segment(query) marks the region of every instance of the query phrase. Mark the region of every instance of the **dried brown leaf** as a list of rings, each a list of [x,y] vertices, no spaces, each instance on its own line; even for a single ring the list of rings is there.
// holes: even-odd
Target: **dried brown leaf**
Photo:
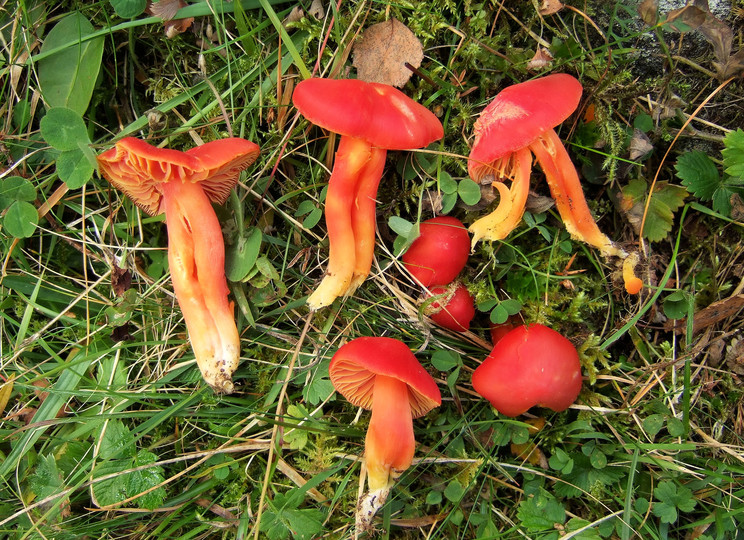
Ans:
[[[629,145],[629,160],[635,160],[645,155],[654,148],[650,141],[649,137],[642,131],[638,129],[635,129]]]
[[[529,70],[537,70],[545,68],[550,66],[553,60],[553,56],[548,49],[538,46],[535,54],[531,60],[527,63],[526,68]]]
[[[696,333],[708,327],[718,323],[727,318],[736,315],[740,310],[744,309],[744,294],[739,294],[713,303],[706,307],[696,312],[693,317],[693,333]],[[686,319],[681,319],[677,320],[669,320],[666,325],[666,330],[673,330],[678,333],[686,331]]]
[[[657,0],[645,0],[638,6],[638,11],[639,15],[644,23],[649,26],[653,26],[657,23],[658,19],[658,5]]]
[[[395,18],[390,20],[370,26],[356,44],[353,51],[353,64],[357,69],[358,78],[364,81],[382,83],[402,88],[410,78],[413,72],[406,64],[416,68],[420,66],[423,59],[423,48],[420,42],[409,28]]]
[[[694,5],[688,5],[682,8],[670,11],[667,15],[666,21],[673,24],[671,25],[676,31],[683,32],[697,30],[700,26],[704,24],[709,15],[708,11]]]
[[[179,10],[188,5],[184,0],[160,0],[157,2],[153,2],[148,5],[146,11],[153,16],[163,19],[164,23],[164,29],[166,37],[170,39],[179,34],[184,32],[190,28],[194,21],[194,17],[174,20],[174,18]]]
[[[538,10],[539,14],[543,16],[551,15],[561,10],[564,6],[564,4],[558,0],[543,0],[541,5]]]
[[[733,39],[733,30],[726,24],[709,13],[704,23],[698,28],[709,43],[713,46],[714,54],[719,63],[723,64],[728,60],[731,54]]]
[[[713,63],[717,71],[719,79],[723,81],[731,77],[738,76],[744,73],[744,49],[741,49],[730,56],[725,62],[719,63]]]
[[[120,268],[114,262],[111,277],[112,288],[116,296],[120,297],[124,295],[125,291],[131,288],[132,280],[131,271]]]

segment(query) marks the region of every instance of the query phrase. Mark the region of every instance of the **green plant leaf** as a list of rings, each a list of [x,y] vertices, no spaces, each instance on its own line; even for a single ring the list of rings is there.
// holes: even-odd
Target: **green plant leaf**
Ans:
[[[38,212],[36,208],[33,204],[23,201],[16,201],[10,205],[5,214],[3,221],[3,225],[8,234],[16,238],[27,238],[33,235],[38,223]]]
[[[411,233],[413,229],[414,225],[410,222],[398,216],[391,216],[388,221],[389,228],[400,236],[407,238]]]
[[[57,173],[60,179],[66,183],[69,189],[79,189],[91,178],[95,169],[91,165],[83,152],[78,148],[65,151],[60,153],[56,161]]]
[[[42,119],[40,123],[41,135],[48,144],[58,150],[63,151],[79,150],[79,143],[89,144],[90,141],[85,123],[80,113],[66,107],[55,107],[50,109]]]
[[[689,512],[693,510],[697,502],[694,497],[692,491],[684,486],[679,486],[673,481],[666,480],[659,483],[654,490],[654,496],[657,501],[652,505],[652,510],[655,515],[660,518],[663,523],[673,523],[677,521],[678,515],[678,511],[685,512]]]
[[[649,206],[643,229],[643,236],[650,241],[655,242],[663,240],[671,231],[674,219],[674,212],[684,204],[684,200],[688,193],[683,187],[670,184],[666,182],[657,182]],[[622,199],[621,204],[631,218],[636,221],[639,226],[643,215],[648,190],[648,186],[645,180],[641,178],[637,178],[630,181],[628,185],[622,188]]]
[[[145,10],[147,4],[147,0],[110,0],[110,3],[118,16],[126,19],[130,19],[142,14]]]
[[[433,353],[431,360],[433,367],[440,371],[449,371],[457,366],[461,365],[461,360],[458,354],[447,350],[438,350]]]
[[[452,194],[457,193],[458,189],[458,183],[452,178],[450,174],[445,171],[441,171],[438,178],[440,190],[445,194]]]
[[[481,193],[480,186],[475,182],[468,178],[467,178],[460,181],[458,185],[458,194],[464,203],[471,206],[477,204],[481,198]]]
[[[744,130],[739,128],[734,131],[729,132],[724,139],[724,148],[722,151],[724,168],[725,172],[733,177],[740,178],[744,178]]]
[[[152,510],[160,506],[165,499],[166,495],[165,489],[161,485],[164,481],[163,470],[161,466],[154,465],[157,461],[157,456],[151,452],[143,450],[137,453],[134,459],[133,468],[144,466],[149,466],[141,470],[136,470],[131,472],[126,475],[127,480],[126,491],[128,497],[132,497],[151,489],[156,488],[136,499],[138,507]]]
[[[36,197],[36,189],[30,181],[24,178],[17,176],[12,176],[3,180],[0,184],[0,211],[4,210],[10,206],[14,201],[24,201],[28,202],[33,201]]]
[[[260,229],[256,227],[252,227],[244,234],[239,234],[236,242],[227,249],[225,257],[226,277],[231,281],[238,282],[243,280],[255,266],[260,252],[262,240],[262,234]]]
[[[681,319],[688,315],[689,310],[692,300],[692,296],[683,291],[677,290],[668,295],[664,300],[663,305],[664,314],[669,318],[674,319]]]
[[[102,36],[87,40],[84,38],[94,32],[93,25],[79,12],[72,12],[64,17],[53,27],[44,40],[41,51],[43,53],[63,47],[65,48],[40,60],[38,64],[39,85],[45,101],[52,107],[68,107],[81,115],[85,113],[90,102],[102,62],[104,40]]]
[[[540,487],[536,493],[520,503],[517,514],[523,526],[531,531],[542,531],[555,530],[556,524],[564,524],[566,517],[565,509],[562,504],[552,495]]]
[[[707,201],[711,200],[714,194],[719,187],[721,179],[717,168],[714,162],[704,153],[700,151],[693,151],[680,156],[675,164],[676,174],[680,179],[685,187],[695,196],[703,201]]]

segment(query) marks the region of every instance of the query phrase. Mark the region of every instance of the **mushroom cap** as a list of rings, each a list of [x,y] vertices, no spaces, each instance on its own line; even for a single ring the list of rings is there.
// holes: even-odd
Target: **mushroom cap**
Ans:
[[[323,128],[343,135],[364,139],[373,146],[391,150],[403,150],[423,147],[443,137],[443,126],[433,113],[392,86],[353,79],[335,79],[313,78],[301,81],[294,90],[293,101],[296,108],[311,122]]]
[[[582,94],[582,84],[573,76],[563,73],[558,73],[516,84],[503,89],[482,112],[474,126],[475,139],[469,159],[468,168],[472,178],[480,178],[484,174],[477,171],[494,161],[516,150],[529,145],[543,133],[559,124],[572,114],[578,105]]]
[[[157,185],[173,181],[199,183],[211,201],[220,204],[225,203],[241,172],[255,161],[259,153],[259,147],[251,141],[239,138],[228,138],[210,142],[184,152],[176,150],[155,147],[138,138],[126,137],[117,142],[115,146],[97,157],[100,173],[112,184],[131,198],[134,203],[151,215],[160,214],[162,195]]]
[[[569,340],[554,330],[539,324],[533,324],[528,326],[520,326],[512,330],[497,342],[489,356],[472,374],[472,383],[475,390],[486,399],[502,414],[513,417],[523,413],[535,405],[545,406],[557,412],[563,411],[575,401],[582,387],[581,366],[577,351]]]
[[[385,337],[360,337],[350,341],[338,349],[331,361],[329,368],[330,379],[338,392],[354,405],[371,410],[373,402],[374,381],[377,374],[398,379],[408,385],[412,417],[416,418],[424,415],[441,403],[441,395],[436,383],[429,373],[424,369],[407,346],[399,340]]]

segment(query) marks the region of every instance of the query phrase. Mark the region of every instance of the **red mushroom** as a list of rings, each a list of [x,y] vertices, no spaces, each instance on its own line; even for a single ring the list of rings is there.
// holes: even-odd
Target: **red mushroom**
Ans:
[[[330,244],[329,262],[326,275],[316,290],[308,299],[308,304],[313,311],[330,304],[339,296],[351,294],[368,276],[373,259],[375,234],[375,198],[384,167],[387,150],[404,150],[424,147],[443,136],[443,128],[435,115],[392,86],[349,79],[341,80],[315,78],[301,81],[294,90],[293,101],[295,106],[310,122],[341,135],[325,203],[325,214]]]
[[[442,296],[425,309],[425,313],[438,325],[456,332],[465,332],[469,330],[470,324],[475,315],[474,300],[465,286],[456,282],[446,286],[436,286],[431,288],[430,292],[433,297]]]
[[[429,287],[437,285],[445,285],[453,281],[466,265],[470,251],[470,239],[466,228],[458,219],[448,216],[439,216],[420,223],[419,235],[402,256],[402,260],[407,270],[425,287]]]
[[[365,441],[365,459],[368,477],[369,492],[360,502],[356,522],[362,529],[369,525],[377,510],[383,505],[396,478],[411,465],[415,447],[412,419],[422,416],[441,404],[441,396],[435,381],[420,364],[407,346],[399,340],[385,337],[360,337],[346,343],[334,354],[329,367],[330,378],[337,391],[353,404],[372,411],[371,417]]]
[[[578,353],[570,341],[552,329],[539,324],[516,327],[498,341],[487,358],[472,374],[472,385],[479,394],[491,402],[493,407],[506,416],[516,417],[536,405],[545,406],[557,412],[565,410],[576,400],[582,386],[581,367]]]
[[[133,202],[150,215],[165,213],[169,242],[168,257],[173,287],[185,320],[197,363],[204,379],[216,392],[230,393],[234,390],[231,376],[237,367],[240,350],[239,337],[234,318],[233,305],[229,300],[224,268],[224,246],[220,224],[210,202],[223,204],[239,178],[240,172],[254,162],[259,153],[259,147],[250,141],[234,138],[214,141],[184,152],[157,148],[137,138],[123,138],[111,149],[99,155],[97,159],[101,175],[131,198]]]
[[[484,110],[475,124],[475,140],[468,164],[470,177],[477,182],[490,182],[499,191],[500,201],[494,212],[472,224],[470,230],[473,234],[473,246],[479,239],[502,240],[517,226],[522,217],[529,189],[532,155],[536,158],[545,175],[553,198],[568,231],[573,237],[599,249],[603,255],[624,258],[628,255],[599,230],[586,202],[577,172],[565,148],[553,128],[567,118],[577,108],[583,89],[578,80],[567,74],[554,74],[510,86],[500,92]],[[503,181],[512,180],[508,189]]]

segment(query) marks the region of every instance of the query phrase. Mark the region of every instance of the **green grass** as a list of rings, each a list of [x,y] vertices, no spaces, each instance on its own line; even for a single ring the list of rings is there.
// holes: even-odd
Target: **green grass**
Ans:
[[[326,15],[281,26],[293,5],[273,1],[197,3],[185,9],[196,18],[193,29],[168,40],[158,19],[142,14],[129,21],[116,16],[111,3],[21,1],[0,8],[1,182],[15,191],[0,193],[0,538],[334,538],[352,538],[368,412],[360,412],[332,391],[327,366],[337,348],[353,337],[386,335],[406,342],[439,384],[443,405],[414,423],[417,461],[398,481],[376,522],[381,538],[736,539],[744,521],[744,404],[741,335],[742,216],[733,209],[697,196],[695,171],[676,174],[677,157],[693,149],[704,151],[718,174],[705,180],[742,194],[738,178],[724,170],[743,161],[729,132],[742,125],[741,80],[712,79],[713,50],[698,34],[642,26],[634,8],[604,1],[587,11],[583,2],[541,19],[531,3],[379,2],[325,4]],[[432,216],[428,200],[441,196],[454,205],[449,213],[469,224],[486,210],[466,207],[454,186],[467,178],[467,157],[476,115],[503,86],[549,72],[570,72],[584,84],[582,111],[557,128],[583,177],[585,192],[602,230],[629,249],[639,245],[632,223],[649,198],[651,178],[658,177],[647,223],[661,239],[645,242],[641,275],[649,285],[639,298],[625,295],[617,267],[568,237],[555,210],[530,213],[505,242],[479,243],[461,277],[483,306],[518,306],[525,321],[545,323],[567,336],[581,350],[585,381],[578,403],[560,414],[539,407],[516,419],[502,417],[473,391],[469,375],[489,353],[488,312],[479,312],[470,333],[459,335],[431,326],[416,304],[419,293],[395,253],[391,216],[413,223]],[[425,46],[425,62],[402,91],[439,114],[446,137],[423,152],[390,152],[378,199],[378,239],[372,276],[353,296],[311,315],[304,302],[325,271],[328,244],[321,216],[329,165],[328,137],[285,106],[293,84],[310,75],[343,76],[351,65],[349,51],[357,31],[393,16],[409,26]],[[263,148],[258,162],[245,173],[229,202],[218,210],[229,252],[241,234],[257,229],[261,241],[257,259],[231,287],[242,344],[235,394],[216,397],[200,378],[170,283],[163,218],[147,216],[89,168],[88,159],[128,134],[181,150],[231,134],[253,140]],[[90,99],[77,87],[61,100],[82,118],[82,128],[44,118],[52,105],[39,93],[74,76],[89,76]],[[90,33],[48,37],[55,24],[74,11],[90,23]],[[555,56],[550,68],[534,73],[525,67],[540,42]],[[654,148],[643,157],[628,156],[634,126],[646,134]],[[55,55],[98,48],[101,62],[54,61]],[[111,278],[121,267],[132,274],[131,292],[117,297]],[[667,183],[691,188],[679,209]],[[536,167],[531,186],[540,196],[548,193]],[[511,444],[531,444],[533,460],[511,450]],[[629,212],[618,199],[619,192],[635,197]],[[595,122],[583,121],[588,104],[595,108]],[[547,421],[539,432],[530,427],[537,417]],[[724,22],[742,30],[734,13]]]

